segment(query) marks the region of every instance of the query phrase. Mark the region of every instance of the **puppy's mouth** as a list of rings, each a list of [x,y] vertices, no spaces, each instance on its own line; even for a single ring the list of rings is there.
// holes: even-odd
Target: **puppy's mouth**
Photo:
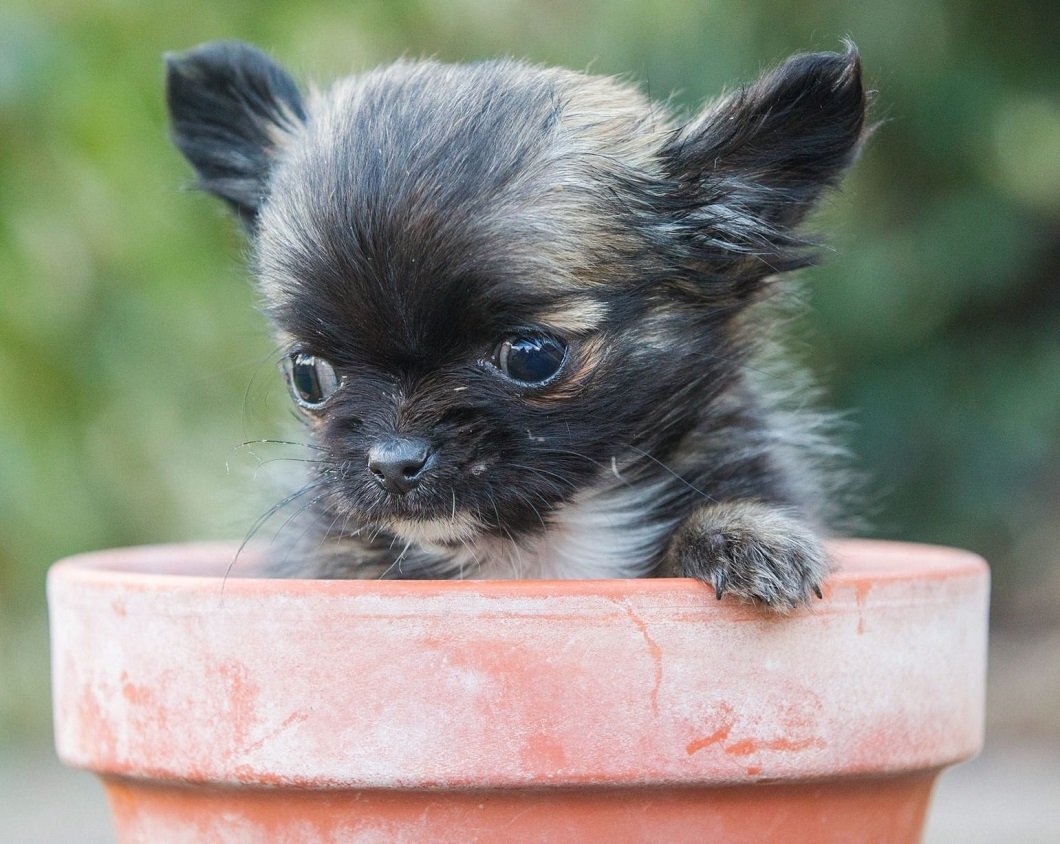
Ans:
[[[489,465],[482,458],[465,465],[441,465],[426,463],[426,470],[414,477],[406,479],[404,489],[390,477],[379,478],[371,470],[353,477],[341,478],[337,491],[341,509],[349,513],[355,521],[371,529],[385,531],[404,543],[453,547],[474,542],[486,536],[513,536],[546,527],[548,516],[556,504],[548,494],[554,490],[521,489],[506,476],[506,484],[491,483],[484,477]]]
[[[401,540],[418,544],[457,545],[479,535],[486,527],[471,500],[477,497],[467,487],[467,481],[481,474],[481,464],[460,468],[438,464],[437,451],[430,448],[425,440],[412,437],[392,437],[382,439],[369,450],[366,472],[359,477],[358,485],[345,487],[353,508],[363,520],[395,535]]]

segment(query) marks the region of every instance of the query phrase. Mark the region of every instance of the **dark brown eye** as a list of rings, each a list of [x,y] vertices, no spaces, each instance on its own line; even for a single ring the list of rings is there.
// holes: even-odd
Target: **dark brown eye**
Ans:
[[[323,358],[302,353],[294,353],[287,358],[285,368],[288,384],[293,398],[300,406],[311,410],[318,409],[333,395],[340,385],[340,380],[331,364]]]
[[[494,361],[496,366],[506,375],[513,380],[528,385],[539,385],[548,381],[558,373],[566,357],[567,347],[561,341],[546,335],[527,335],[505,339],[496,350]]]

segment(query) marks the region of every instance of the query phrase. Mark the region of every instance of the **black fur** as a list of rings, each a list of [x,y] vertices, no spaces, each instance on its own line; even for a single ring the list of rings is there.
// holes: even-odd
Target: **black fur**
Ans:
[[[305,121],[301,96],[295,83],[262,52],[240,42],[216,42],[184,54],[166,56],[166,101],[173,120],[173,137],[182,153],[197,166],[200,187],[224,199],[248,227],[252,226],[258,209],[266,193],[268,177],[275,152],[275,141],[269,130],[291,131],[295,121]]]
[[[620,83],[506,61],[460,66],[406,62],[345,81],[305,104],[285,73],[250,47],[210,44],[169,60],[168,92],[176,143],[199,172],[201,185],[226,200],[252,229],[255,267],[268,314],[290,350],[329,360],[343,382],[333,397],[306,417],[321,463],[306,492],[312,523],[305,542],[289,552],[291,572],[324,576],[498,576],[497,559],[503,558],[516,576],[585,576],[585,566],[562,567],[589,521],[599,577],[666,572],[702,577],[724,590],[784,609],[808,599],[829,569],[816,537],[826,503],[806,450],[814,419],[781,416],[754,377],[753,355],[773,327],[759,303],[777,274],[809,264],[813,250],[794,228],[854,157],[862,138],[866,103],[856,51],[796,56],[755,84],[719,101],[682,126]],[[539,389],[518,384],[499,373],[493,355],[501,340],[540,329],[570,345],[563,371]],[[435,454],[421,484],[405,496],[386,492],[365,469],[370,446],[394,435],[424,438]],[[442,524],[452,535],[426,535]]]
[[[834,185],[855,156],[863,130],[866,104],[857,54],[852,48],[845,54],[815,54],[795,56],[754,84],[722,99],[675,136],[662,152],[669,174],[679,182],[680,214],[689,222],[690,253],[700,270],[737,297],[755,293],[763,278],[812,264],[813,252],[794,229],[827,188]],[[704,218],[700,211],[704,205],[725,207],[755,222],[751,227],[735,225],[732,220]]]

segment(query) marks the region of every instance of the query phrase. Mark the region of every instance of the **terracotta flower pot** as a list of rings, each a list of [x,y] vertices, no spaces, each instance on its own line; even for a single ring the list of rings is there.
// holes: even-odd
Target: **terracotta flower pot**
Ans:
[[[56,741],[61,759],[103,777],[121,842],[683,841],[915,841],[922,828],[933,782],[942,768],[976,754],[982,742],[988,576],[983,560],[961,550],[849,540],[832,546],[841,569],[813,607],[784,618],[713,596],[711,590],[690,580],[386,582],[220,579],[234,552],[230,546],[175,546],[103,552],[61,561],[49,574]]]

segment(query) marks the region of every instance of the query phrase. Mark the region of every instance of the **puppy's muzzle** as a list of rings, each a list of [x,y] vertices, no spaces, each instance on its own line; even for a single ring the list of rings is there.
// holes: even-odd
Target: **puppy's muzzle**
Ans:
[[[379,441],[370,448],[368,454],[368,470],[375,480],[384,490],[397,495],[404,495],[418,486],[429,467],[433,455],[429,443],[422,439],[414,437],[390,437]]]

